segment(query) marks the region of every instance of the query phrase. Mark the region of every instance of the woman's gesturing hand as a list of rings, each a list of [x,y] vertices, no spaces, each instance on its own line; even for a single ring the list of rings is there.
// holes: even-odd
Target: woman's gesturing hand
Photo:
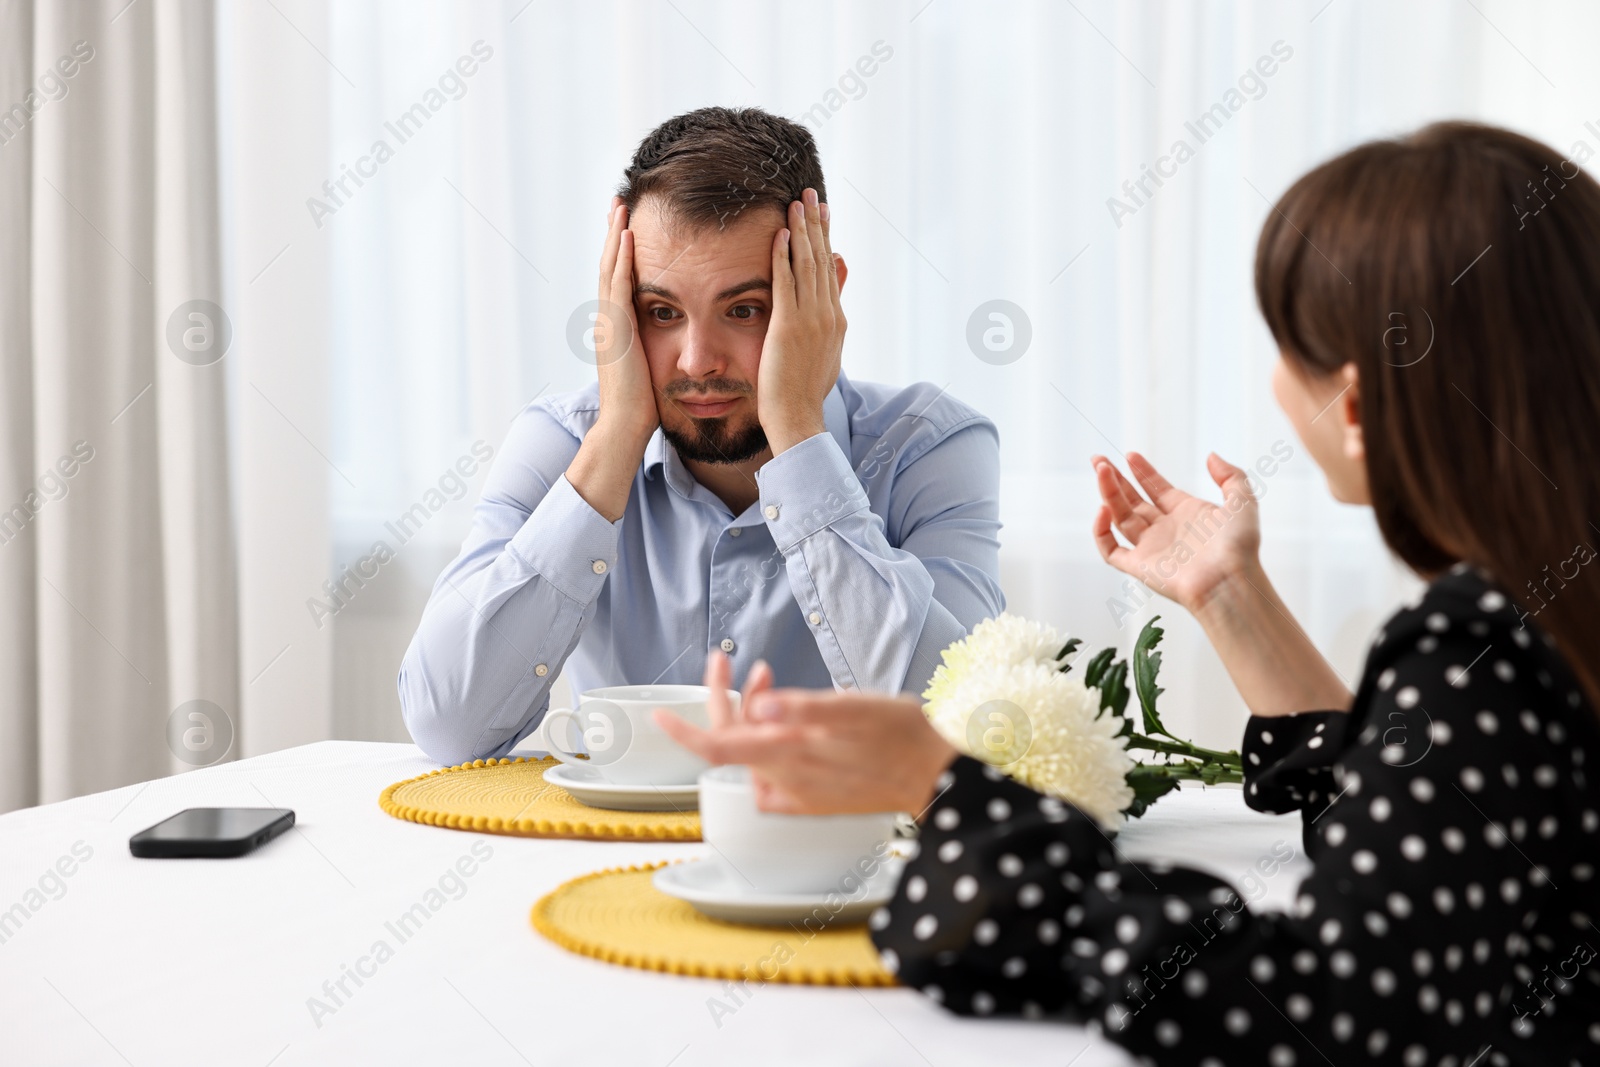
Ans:
[[[1258,506],[1245,471],[1212,454],[1207,459],[1208,472],[1224,494],[1224,503],[1219,505],[1176,489],[1139,453],[1127,453],[1128,465],[1144,495],[1103,455],[1092,458],[1103,503],[1094,519],[1093,532],[1098,550],[1107,562],[1196,614],[1224,584],[1256,568],[1260,542]],[[1129,544],[1121,545],[1114,534],[1119,532]]]
[[[710,691],[708,698],[708,712],[712,729],[728,727],[746,721],[747,712],[755,695],[772,689],[773,675],[770,665],[764,660],[759,660],[752,666],[737,706],[727,696],[732,687],[732,663],[727,655],[715,649],[709,654],[702,682]]]
[[[760,681],[751,680],[736,714],[725,699],[712,705],[710,730],[699,728],[662,709],[654,712],[657,723],[676,741],[714,764],[743,763],[751,768],[758,806],[767,811],[802,814],[899,811],[920,815],[935,796],[937,779],[958,754],[926,720],[919,703],[912,699],[841,693],[770,689],[770,671]],[[715,690],[727,690],[728,660],[715,653],[707,663],[706,684]]]
[[[1258,505],[1245,471],[1211,454],[1206,461],[1209,473],[1223,493],[1224,503],[1217,505],[1174,488],[1140,454],[1128,452],[1128,464],[1145,496],[1103,456],[1092,457],[1103,502],[1094,520],[1093,535],[1103,559],[1194,613],[1253,715],[1279,715],[1309,710],[1348,709],[1352,699],[1348,685],[1315,648],[1261,569]],[[1129,543],[1125,546],[1117,541],[1117,532]]]

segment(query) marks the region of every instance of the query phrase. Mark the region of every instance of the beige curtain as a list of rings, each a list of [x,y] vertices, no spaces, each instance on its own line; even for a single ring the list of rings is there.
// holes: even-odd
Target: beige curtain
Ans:
[[[0,139],[0,543],[0,811],[105,789],[238,754],[238,599],[232,538],[225,383],[231,329],[221,303],[213,6],[188,0],[0,1]]]

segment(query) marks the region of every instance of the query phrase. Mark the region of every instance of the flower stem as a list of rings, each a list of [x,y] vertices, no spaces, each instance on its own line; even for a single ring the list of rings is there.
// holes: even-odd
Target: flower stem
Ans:
[[[1130,736],[1127,745],[1128,749],[1143,749],[1170,755],[1191,758],[1232,768],[1242,768],[1242,761],[1238,752],[1224,752],[1205,748],[1186,741],[1164,741],[1135,733]]]
[[[1162,764],[1141,764],[1130,773],[1130,784],[1135,784],[1138,779],[1169,781],[1188,780],[1199,781],[1212,785],[1225,783],[1242,784],[1243,776],[1240,769],[1212,763],[1185,762]]]

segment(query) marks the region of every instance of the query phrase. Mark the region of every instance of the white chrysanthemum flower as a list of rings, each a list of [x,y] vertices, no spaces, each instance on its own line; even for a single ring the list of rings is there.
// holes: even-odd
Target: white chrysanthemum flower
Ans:
[[[1062,661],[1055,658],[1067,640],[1052,627],[1007,612],[979,623],[966,638],[950,645],[942,654],[944,664],[953,671],[960,672],[975,664],[986,666],[1005,666],[1027,663],[1041,662],[1059,665]]]
[[[1100,690],[1085,686],[1078,674],[1062,674],[1057,654],[1066,642],[1054,629],[1007,613],[979,624],[969,636],[949,647],[923,695],[926,715],[941,735],[963,751],[997,766],[1001,771],[1036,790],[1070,801],[1109,830],[1119,827],[1135,795],[1126,778],[1136,764],[1126,749],[1126,738],[1117,736],[1123,721],[1108,712],[1100,714]]]

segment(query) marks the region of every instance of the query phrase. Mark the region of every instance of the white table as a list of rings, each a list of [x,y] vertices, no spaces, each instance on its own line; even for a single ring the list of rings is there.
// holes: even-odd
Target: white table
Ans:
[[[472,834],[397,821],[379,810],[380,788],[434,767],[411,745],[330,741],[0,816],[0,909],[12,909],[0,948],[0,1063],[23,1065],[298,1067],[309,1064],[614,1064],[643,1067],[725,1064],[936,1065],[1125,1065],[1122,1051],[1077,1027],[1006,1020],[961,1021],[912,992],[765,985],[731,1015],[713,1019],[709,998],[731,1003],[719,982],[625,969],[568,953],[536,934],[528,920],[533,901],[565,880],[599,868],[698,854],[703,845],[555,841]],[[1160,856],[1212,870],[1236,881],[1280,840],[1300,851],[1299,820],[1250,813],[1235,787],[1171,795],[1117,840],[1134,861]],[[251,856],[229,860],[137,860],[128,853],[128,836],[187,806],[269,806],[295,808],[297,827]],[[401,944],[385,926],[421,899],[475,842],[487,842],[493,853],[419,931]],[[336,1006],[323,988],[383,939],[395,952]],[[1281,907],[1308,867],[1299,858],[1267,882],[1261,904]],[[335,1009],[316,1021],[307,1001],[314,996]]]

